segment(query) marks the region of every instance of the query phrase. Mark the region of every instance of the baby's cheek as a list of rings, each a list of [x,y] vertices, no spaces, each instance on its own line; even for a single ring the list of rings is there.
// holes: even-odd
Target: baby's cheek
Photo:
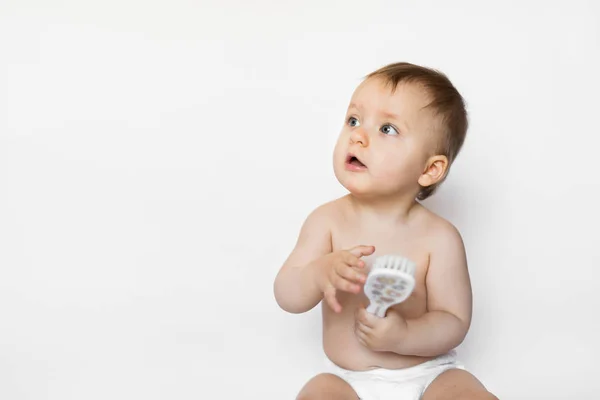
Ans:
[[[387,163],[385,159],[377,163],[377,174],[381,181],[385,184],[389,186],[394,186],[403,181],[406,180],[406,174],[402,164],[397,161],[399,160],[389,160]]]
[[[339,163],[340,162],[345,162],[346,157],[347,153],[346,148],[339,142],[338,142],[335,147],[333,153],[334,160]]]

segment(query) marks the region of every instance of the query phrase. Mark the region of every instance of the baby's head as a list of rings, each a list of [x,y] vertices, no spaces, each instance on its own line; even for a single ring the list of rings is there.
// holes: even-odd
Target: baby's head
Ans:
[[[342,130],[334,151],[334,171],[338,179],[351,193],[364,196],[379,195],[394,195],[400,193],[412,193],[420,200],[428,198],[445,179],[451,165],[456,158],[464,142],[468,125],[467,115],[463,98],[444,74],[434,70],[408,63],[396,63],[388,65],[369,74],[353,93]]]

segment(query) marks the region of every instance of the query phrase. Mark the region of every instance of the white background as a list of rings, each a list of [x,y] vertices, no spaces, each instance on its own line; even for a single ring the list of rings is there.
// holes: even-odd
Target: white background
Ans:
[[[472,122],[466,144],[439,194],[425,203],[455,224],[462,232],[467,248],[475,298],[473,327],[458,352],[471,371],[502,399],[598,399],[599,313],[600,178],[599,173],[600,13],[597,1],[533,2],[283,1],[13,1],[0,1],[0,398],[8,400],[41,399],[291,399],[322,364],[320,309],[294,316],[278,309],[271,290],[275,274],[293,246],[304,218],[316,206],[345,193],[332,174],[331,154],[351,94],[363,75],[392,61],[407,61],[438,68],[447,74],[466,98]]]

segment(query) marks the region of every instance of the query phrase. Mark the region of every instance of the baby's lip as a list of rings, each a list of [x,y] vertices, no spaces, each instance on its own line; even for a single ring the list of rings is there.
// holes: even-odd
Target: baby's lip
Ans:
[[[348,165],[351,165],[358,168],[366,168],[366,164],[354,154],[352,153],[348,153],[346,157],[345,163]],[[354,161],[358,161],[358,164],[352,162]]]

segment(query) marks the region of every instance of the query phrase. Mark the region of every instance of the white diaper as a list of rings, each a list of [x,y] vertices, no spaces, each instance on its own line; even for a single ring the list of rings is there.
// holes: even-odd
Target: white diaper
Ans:
[[[395,370],[380,368],[364,371],[354,371],[343,369],[332,362],[326,357],[326,372],[336,375],[347,382],[354,390],[361,400],[416,400],[420,399],[425,390],[434,379],[444,371],[455,368],[465,369],[463,365],[456,360],[456,353],[453,349],[451,352],[413,367]]]

